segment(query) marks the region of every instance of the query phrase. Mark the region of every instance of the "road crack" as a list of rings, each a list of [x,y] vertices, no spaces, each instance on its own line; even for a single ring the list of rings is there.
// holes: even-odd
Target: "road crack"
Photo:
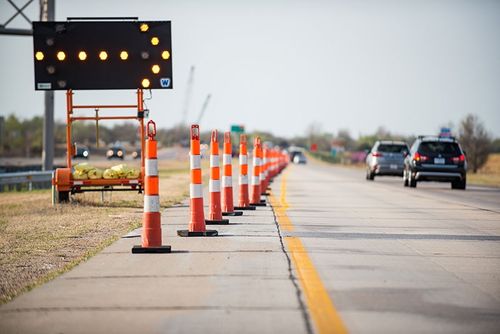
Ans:
[[[290,256],[283,241],[283,237],[282,233],[275,210],[275,208],[271,205],[274,221],[277,230],[282,251],[286,258],[287,262],[289,276],[288,277],[294,287],[300,310],[305,324],[307,334],[313,334],[314,332],[311,323],[310,317],[306,306],[304,301],[302,297],[302,292],[297,281],[297,279],[293,272],[292,263]]]

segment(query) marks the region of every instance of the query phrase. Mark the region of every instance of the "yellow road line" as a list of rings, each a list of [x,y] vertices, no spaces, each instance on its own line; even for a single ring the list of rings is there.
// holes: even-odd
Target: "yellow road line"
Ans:
[[[288,232],[293,230],[293,225],[290,220],[286,213],[289,206],[286,200],[286,172],[282,177],[281,187],[280,192],[280,201],[278,202],[275,197],[271,194],[270,198],[271,204],[273,207],[281,229]]]
[[[297,272],[299,281],[302,289],[305,295],[305,300],[317,332],[321,334],[328,333],[335,333],[342,334],[347,333],[347,330],[334,306],[322,281],[300,238],[294,237],[284,237],[288,251],[291,256],[292,262]],[[290,206],[286,201],[286,176],[287,172],[282,176],[281,187],[280,202],[271,194],[270,199],[272,205],[275,210],[276,216],[281,229],[287,231],[293,231],[293,224],[287,215],[286,211]]]

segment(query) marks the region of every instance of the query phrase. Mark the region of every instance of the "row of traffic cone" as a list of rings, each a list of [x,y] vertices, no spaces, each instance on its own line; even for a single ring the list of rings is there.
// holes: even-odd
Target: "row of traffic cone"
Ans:
[[[232,151],[231,136],[229,132],[224,133],[222,188],[221,192],[221,177],[220,173],[218,135],[216,130],[212,131],[210,152],[209,219],[205,220],[203,204],[203,193],[200,146],[200,133],[198,125],[191,125],[190,164],[191,173],[190,194],[190,221],[188,230],[179,230],[177,235],[186,237],[193,236],[218,236],[217,230],[206,230],[206,224],[228,224],[230,220],[221,218],[225,216],[239,216],[243,214],[242,210],[255,210],[256,206],[265,206],[265,200],[261,200],[261,195],[265,195],[269,182],[285,168],[288,162],[286,155],[278,150],[271,150],[263,146],[259,137],[255,138],[253,153],[253,170],[251,180],[251,189],[249,189],[247,142],[245,134],[240,136],[240,148],[239,163],[240,167],[239,184],[239,197],[238,206],[234,207],[233,200],[232,175]],[[147,135],[145,155],[144,182],[145,192],[142,243],[132,248],[132,253],[171,253],[171,246],[162,245],[158,168],[157,158],[156,125],[152,120],[147,123]]]
[[[265,195],[270,181],[286,167],[287,161],[286,155],[276,149],[270,149],[262,145],[260,137],[255,137],[253,152],[253,170],[251,180],[251,186],[249,190],[247,142],[245,134],[240,136],[240,151],[239,162],[240,166],[239,185],[239,197],[238,206],[234,207],[232,180],[232,147],[230,131],[224,134],[222,178],[221,182],[219,147],[217,130],[213,131],[211,136],[210,157],[209,204],[209,219],[204,218],[201,172],[200,139],[199,125],[191,125],[191,141],[190,162],[191,170],[190,203],[191,216],[188,230],[178,230],[178,236],[215,236],[219,233],[215,230],[207,230],[205,225],[229,224],[229,220],[222,216],[240,216],[244,213],[239,210],[255,210],[255,206],[266,206],[265,200],[261,200],[261,195]]]

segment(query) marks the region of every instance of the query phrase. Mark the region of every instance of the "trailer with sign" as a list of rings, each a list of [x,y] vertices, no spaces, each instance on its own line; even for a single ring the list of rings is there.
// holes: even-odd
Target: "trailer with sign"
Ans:
[[[35,90],[66,90],[66,167],[56,169],[52,182],[55,197],[58,202],[68,201],[70,194],[89,191],[125,191],[129,190],[141,192],[144,187],[144,152],[145,138],[144,121],[147,111],[144,106],[144,89],[172,89],[171,26],[170,21],[140,21],[136,18],[108,18],[100,20],[83,18],[70,18],[66,21],[58,22],[33,22],[35,77]],[[77,180],[72,177],[72,158],[74,154],[74,147],[72,143],[72,124],[77,121],[95,121],[98,128],[98,122],[107,120],[133,120],[137,121],[141,145],[141,172],[138,178],[96,179]],[[121,89],[134,90],[136,97],[136,103],[109,105],[98,104],[82,105],[74,104],[73,99],[76,90],[106,90],[108,89]],[[119,115],[110,115],[105,112],[111,110],[133,110],[133,114]],[[86,110],[95,112],[92,116],[77,115],[76,110]]]

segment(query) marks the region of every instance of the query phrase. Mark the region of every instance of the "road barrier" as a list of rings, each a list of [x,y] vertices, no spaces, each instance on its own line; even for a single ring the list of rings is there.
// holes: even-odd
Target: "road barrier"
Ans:
[[[249,194],[248,183],[248,163],[247,144],[247,140],[246,135],[242,134],[240,136],[239,168],[239,194],[238,205],[234,210],[253,210],[257,209],[253,206],[250,206]]]
[[[233,198],[232,175],[232,153],[231,132],[224,132],[223,155],[223,165],[222,188],[221,198],[222,210],[222,216],[240,216],[244,213],[241,211],[235,211],[234,206]]]
[[[162,246],[161,221],[161,217],[159,195],[159,182],[157,156],[157,141],[155,140],[156,132],[156,125],[151,119],[147,125],[147,135],[145,155],[145,176],[144,180],[145,188],[142,238],[142,245],[137,245],[132,248],[132,253],[171,253],[171,246]]]
[[[186,237],[218,236],[218,232],[214,230],[206,230],[206,224],[228,224],[230,220],[222,219],[223,209],[226,214],[232,212],[236,209],[241,210],[255,210],[257,206],[266,206],[265,200],[261,200],[261,184],[266,185],[284,169],[288,162],[288,155],[276,148],[272,149],[266,148],[267,175],[262,168],[263,159],[263,151],[260,137],[254,138],[253,156],[252,185],[250,197],[248,183],[248,162],[247,139],[245,135],[240,135],[240,153],[239,198],[238,207],[233,207],[232,170],[232,156],[231,135],[228,131],[224,135],[224,147],[223,164],[224,170],[222,182],[224,203],[221,205],[219,144],[217,134],[217,130],[213,130],[210,139],[210,169],[209,192],[209,219],[205,219],[203,204],[203,190],[200,147],[200,130],[197,124],[191,126],[191,139],[190,162],[191,171],[190,198],[190,215],[189,228],[185,230],[177,230],[177,236]],[[155,149],[154,155],[149,155],[150,139],[146,146],[146,154],[148,158],[146,162],[146,196],[158,196],[158,174],[156,160],[156,141],[153,145]],[[158,221],[158,224],[146,220],[146,204],[145,200],[145,213],[143,237],[143,245],[133,247],[141,250],[161,243],[161,231],[160,220],[155,216],[152,221]],[[155,192],[150,192],[149,188],[150,181],[149,177],[157,178],[151,183],[156,185]],[[147,205],[151,207],[156,206],[156,200]],[[267,178],[263,184],[261,178]],[[154,162],[149,161],[150,157]]]
[[[206,219],[205,221],[207,225],[213,225],[228,224],[230,220],[222,218],[221,198],[220,185],[220,158],[219,154],[218,131],[213,129],[211,136],[210,155],[210,168],[209,191],[209,219]]]
[[[16,189],[17,190],[21,190],[25,184],[28,191],[35,189],[50,188],[51,184],[52,175],[53,171],[30,171],[26,172],[0,173],[0,192],[4,191],[4,187],[10,190]]]
[[[215,230],[207,230],[205,222],[203,202],[203,193],[200,148],[200,138],[199,125],[192,125],[190,132],[191,139],[190,144],[190,165],[191,173],[190,196],[190,221],[188,230],[178,230],[177,235],[184,237],[209,236],[217,236],[218,232]]]

